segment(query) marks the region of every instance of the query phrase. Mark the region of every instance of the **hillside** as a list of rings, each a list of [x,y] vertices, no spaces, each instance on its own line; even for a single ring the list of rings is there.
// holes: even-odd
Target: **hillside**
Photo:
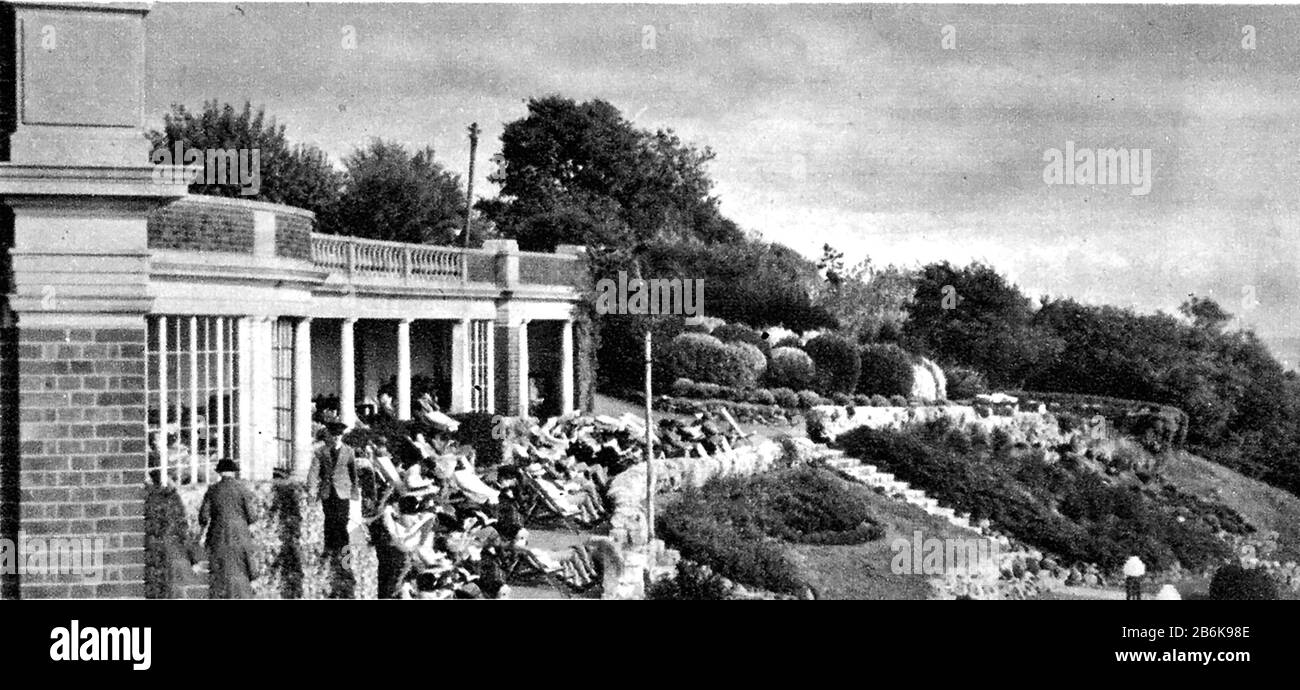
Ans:
[[[1258,531],[1277,531],[1279,548],[1273,559],[1285,562],[1289,560],[1300,561],[1300,498],[1286,491],[1244,476],[1226,467],[1189,453],[1179,452],[1176,461],[1165,464],[1163,474],[1168,481],[1184,491],[1208,500],[1213,500],[1237,511]]]

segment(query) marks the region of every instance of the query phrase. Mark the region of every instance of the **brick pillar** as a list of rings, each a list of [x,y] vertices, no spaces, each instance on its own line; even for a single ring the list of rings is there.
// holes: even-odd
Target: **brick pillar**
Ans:
[[[110,328],[21,328],[18,346],[21,468],[19,513],[21,532],[27,538],[80,537],[103,541],[103,578],[88,578],[66,573],[21,576],[21,597],[143,597],[144,484],[145,480],[144,322],[142,318]]]
[[[521,342],[521,337],[526,338],[526,326],[522,326],[517,318],[503,317],[499,315],[494,325],[495,367],[495,380],[496,412],[508,416],[527,414],[526,406],[521,408],[521,399],[526,398],[527,384],[521,359],[525,354],[526,342]],[[525,393],[521,397],[521,390]]]
[[[18,360],[18,329],[7,323],[0,323],[0,538],[8,539],[16,543],[19,525],[19,504],[20,488],[18,472],[20,468],[19,455]],[[0,570],[0,599],[18,598],[18,577]]]
[[[3,325],[17,327],[7,335],[11,372],[1,375],[0,392],[8,392],[7,412],[16,399],[18,415],[5,415],[8,441],[18,452],[3,452],[3,513],[18,519],[8,529],[31,544],[56,537],[90,539],[92,562],[102,556],[102,567],[89,573],[27,571],[5,587],[23,597],[143,597],[144,482],[146,478],[145,317],[152,308],[146,214],[185,194],[185,184],[170,174],[155,176],[142,126],[145,5],[62,5],[19,1],[10,4],[15,17],[0,45],[15,52],[0,57],[17,71],[16,81],[0,83],[0,105],[19,105],[27,117],[3,132],[9,154],[0,164],[0,197],[12,212],[0,234],[11,242]],[[41,50],[39,27],[48,25],[79,39],[61,42],[58,50]]]

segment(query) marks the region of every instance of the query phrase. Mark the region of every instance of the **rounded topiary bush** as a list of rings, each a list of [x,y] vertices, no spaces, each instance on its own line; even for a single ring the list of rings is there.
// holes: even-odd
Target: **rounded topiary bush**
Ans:
[[[840,392],[836,392],[831,395],[831,399],[836,405],[845,406],[850,406],[854,404],[853,398],[846,393]]]
[[[857,391],[870,395],[878,394],[883,396],[906,395],[911,394],[915,376],[912,356],[901,348],[893,344],[867,344],[860,349],[861,365],[861,372],[857,385]]]
[[[886,407],[890,406],[890,400],[882,395],[877,394],[870,396],[870,405],[876,407]]]
[[[753,352],[756,348],[735,343],[725,344],[710,335],[695,333],[683,333],[673,338],[666,355],[665,367],[668,374],[674,378],[688,378],[697,382],[710,383],[742,388],[753,387],[762,370],[756,371]]]
[[[795,390],[807,389],[813,382],[816,370],[812,358],[805,352],[796,348],[784,347],[777,347],[772,350],[767,370],[767,380],[770,386]]]
[[[772,405],[776,403],[775,395],[768,389],[757,389],[750,395],[750,402],[765,405]]]
[[[695,387],[695,383],[691,379],[685,378],[678,378],[671,384],[670,389],[672,395],[678,397],[686,397],[690,395]]]
[[[851,393],[855,391],[861,371],[861,360],[857,347],[850,341],[840,336],[828,333],[817,337],[808,342],[804,349],[814,362],[817,386],[823,393],[832,393],[836,392]]]
[[[781,338],[771,345],[773,348],[784,347],[788,347],[798,349],[802,349],[803,345],[802,339],[798,336],[790,335]]]
[[[698,383],[695,387],[696,396],[702,399],[716,399],[720,397],[722,392],[722,387],[716,384],[710,383]]]
[[[799,396],[790,388],[781,387],[772,389],[770,391],[774,399],[775,404],[785,408],[793,408],[799,406]]]
[[[1209,591],[1209,598],[1213,600],[1273,600],[1278,598],[1276,585],[1271,577],[1263,570],[1259,568],[1248,569],[1234,563],[1219,568],[1212,578]]]
[[[907,399],[901,395],[892,395],[889,400],[891,406],[900,407],[906,407],[908,403]]]
[[[766,357],[772,346],[764,337],[762,333],[744,324],[736,323],[727,323],[719,326],[712,331],[712,335],[725,343],[738,342],[747,343],[756,347]]]
[[[743,377],[745,387],[756,385],[766,371],[767,367],[767,358],[757,346],[746,342],[730,342],[725,345],[731,353],[739,357],[744,361],[748,368]]]
[[[820,404],[822,399],[815,391],[805,389],[798,392],[799,407],[807,409]]]
[[[947,382],[947,395],[950,400],[966,400],[989,391],[988,382],[984,375],[976,370],[965,367],[951,367],[945,371]]]

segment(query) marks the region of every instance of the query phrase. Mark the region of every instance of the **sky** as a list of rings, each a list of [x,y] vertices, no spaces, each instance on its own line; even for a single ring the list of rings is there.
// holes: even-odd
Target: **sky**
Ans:
[[[1213,297],[1266,339],[1291,367],[1300,359],[1300,196],[1300,40],[1300,8],[1228,6],[654,5],[156,4],[148,18],[148,113],[155,126],[173,102],[196,108],[206,99],[261,105],[286,126],[290,139],[315,144],[338,160],[374,136],[435,149],[446,167],[463,175],[469,167],[468,123],[482,127],[475,180],[476,198],[496,194],[487,177],[505,123],[525,116],[527,99],[551,94],[610,101],[640,128],[671,128],[688,142],[715,150],[710,169],[723,212],[745,228],[816,258],[828,242],[853,262],[869,257],[875,265],[984,260],[1028,293],[1172,312],[1190,294]],[[1133,195],[1133,185],[1046,184],[1046,155],[1072,148],[1150,150],[1150,193]]]

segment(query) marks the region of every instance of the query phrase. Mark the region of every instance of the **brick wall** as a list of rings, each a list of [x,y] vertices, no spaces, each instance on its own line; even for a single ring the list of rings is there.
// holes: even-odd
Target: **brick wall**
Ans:
[[[519,267],[519,283],[528,284],[559,285],[579,285],[580,273],[583,269],[582,264],[571,256],[565,255],[542,256],[525,254],[520,256]]]
[[[200,200],[181,200],[152,212],[148,216],[148,246],[152,249],[161,249],[252,254],[254,250],[254,225],[252,209],[216,204],[205,204]]]
[[[18,383],[17,354],[18,350],[17,329],[10,327],[0,327],[0,538],[17,540],[19,497],[18,473],[20,468],[18,448]],[[18,597],[17,578],[0,571],[0,599],[11,599]]]
[[[71,597],[143,597],[144,480],[146,467],[144,377],[144,321],[136,328],[20,329],[18,343],[21,467],[18,477],[21,487],[19,511],[24,534],[29,537],[82,537],[103,538],[105,574],[97,583],[74,574],[25,575],[19,580],[22,598]]]
[[[307,217],[291,214],[276,214],[276,254],[281,257],[305,260],[311,260],[311,234],[313,227],[313,222]]]

